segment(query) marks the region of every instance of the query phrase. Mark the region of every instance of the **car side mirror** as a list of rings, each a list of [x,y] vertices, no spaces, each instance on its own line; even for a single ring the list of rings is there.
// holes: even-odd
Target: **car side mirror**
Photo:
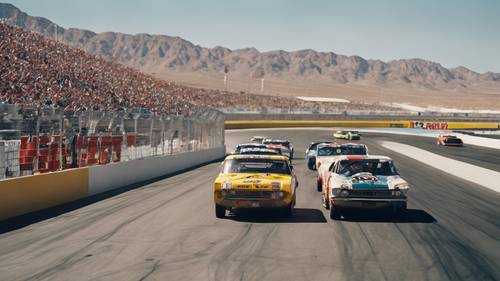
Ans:
[[[294,171],[292,170],[294,169],[293,165],[290,165],[290,170]]]

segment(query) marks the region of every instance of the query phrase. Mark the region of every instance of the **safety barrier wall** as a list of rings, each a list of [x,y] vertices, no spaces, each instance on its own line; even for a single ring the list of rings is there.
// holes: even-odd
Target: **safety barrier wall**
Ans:
[[[225,120],[225,129],[267,128],[280,127],[365,127],[388,128],[411,128],[448,129],[480,129],[495,130],[500,129],[500,123],[494,122],[425,122],[403,121],[324,121],[320,120],[316,121],[304,121],[270,120]]]
[[[0,180],[0,220],[6,219],[70,202],[107,191],[167,175],[186,169],[222,158],[225,154],[225,146],[205,150],[145,158],[99,166],[85,167],[43,174]]]
[[[221,147],[195,152],[188,152],[166,156],[155,157],[151,157],[108,165],[102,166],[96,166],[90,167],[89,195],[93,195],[131,184],[153,179],[168,174],[174,173],[200,164],[205,163],[221,158],[225,155],[225,147]]]

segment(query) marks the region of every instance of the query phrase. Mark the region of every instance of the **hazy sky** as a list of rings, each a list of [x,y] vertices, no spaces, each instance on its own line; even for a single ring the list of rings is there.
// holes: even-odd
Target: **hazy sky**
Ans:
[[[312,49],[348,55],[359,55],[365,58],[386,60],[418,57],[439,62],[447,67],[465,66],[479,72],[491,71],[500,72],[500,0],[358,0],[311,0],[307,1],[289,0],[214,0],[210,1],[192,0],[114,0],[11,0],[10,2],[31,15],[43,16],[65,27],[77,27],[97,31],[117,31],[125,33],[151,33],[178,36],[205,47],[223,46],[233,48],[255,47],[262,51],[281,49],[289,50]]]

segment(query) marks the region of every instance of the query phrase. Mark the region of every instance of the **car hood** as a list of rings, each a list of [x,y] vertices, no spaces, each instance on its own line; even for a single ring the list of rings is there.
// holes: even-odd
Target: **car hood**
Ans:
[[[406,181],[397,175],[389,176],[374,176],[370,174],[358,174],[348,177],[344,177],[344,184],[347,183],[350,189],[388,189],[392,190],[398,184],[403,183]]]
[[[256,174],[250,173],[234,173],[230,174],[222,174],[218,177],[217,182],[231,182],[234,189],[239,187],[243,188],[260,187],[264,188],[271,187],[272,183],[279,182],[284,182],[289,183],[292,177],[291,175],[277,174],[266,174],[260,173]]]

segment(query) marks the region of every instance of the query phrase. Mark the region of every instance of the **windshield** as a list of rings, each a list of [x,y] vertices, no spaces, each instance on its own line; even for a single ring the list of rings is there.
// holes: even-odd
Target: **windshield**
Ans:
[[[283,160],[259,159],[230,159],[225,161],[223,166],[222,173],[266,173],[287,174],[291,174],[291,172],[287,162]]]
[[[318,157],[319,156],[327,156],[346,155],[365,155],[367,154],[366,149],[364,146],[345,146],[335,147],[327,146],[325,147],[320,147],[317,152]]]
[[[361,160],[342,160],[339,165],[338,169],[339,173],[345,176],[352,176],[358,173],[367,172],[376,175],[384,176],[397,175],[397,172],[391,160],[367,159]]]

